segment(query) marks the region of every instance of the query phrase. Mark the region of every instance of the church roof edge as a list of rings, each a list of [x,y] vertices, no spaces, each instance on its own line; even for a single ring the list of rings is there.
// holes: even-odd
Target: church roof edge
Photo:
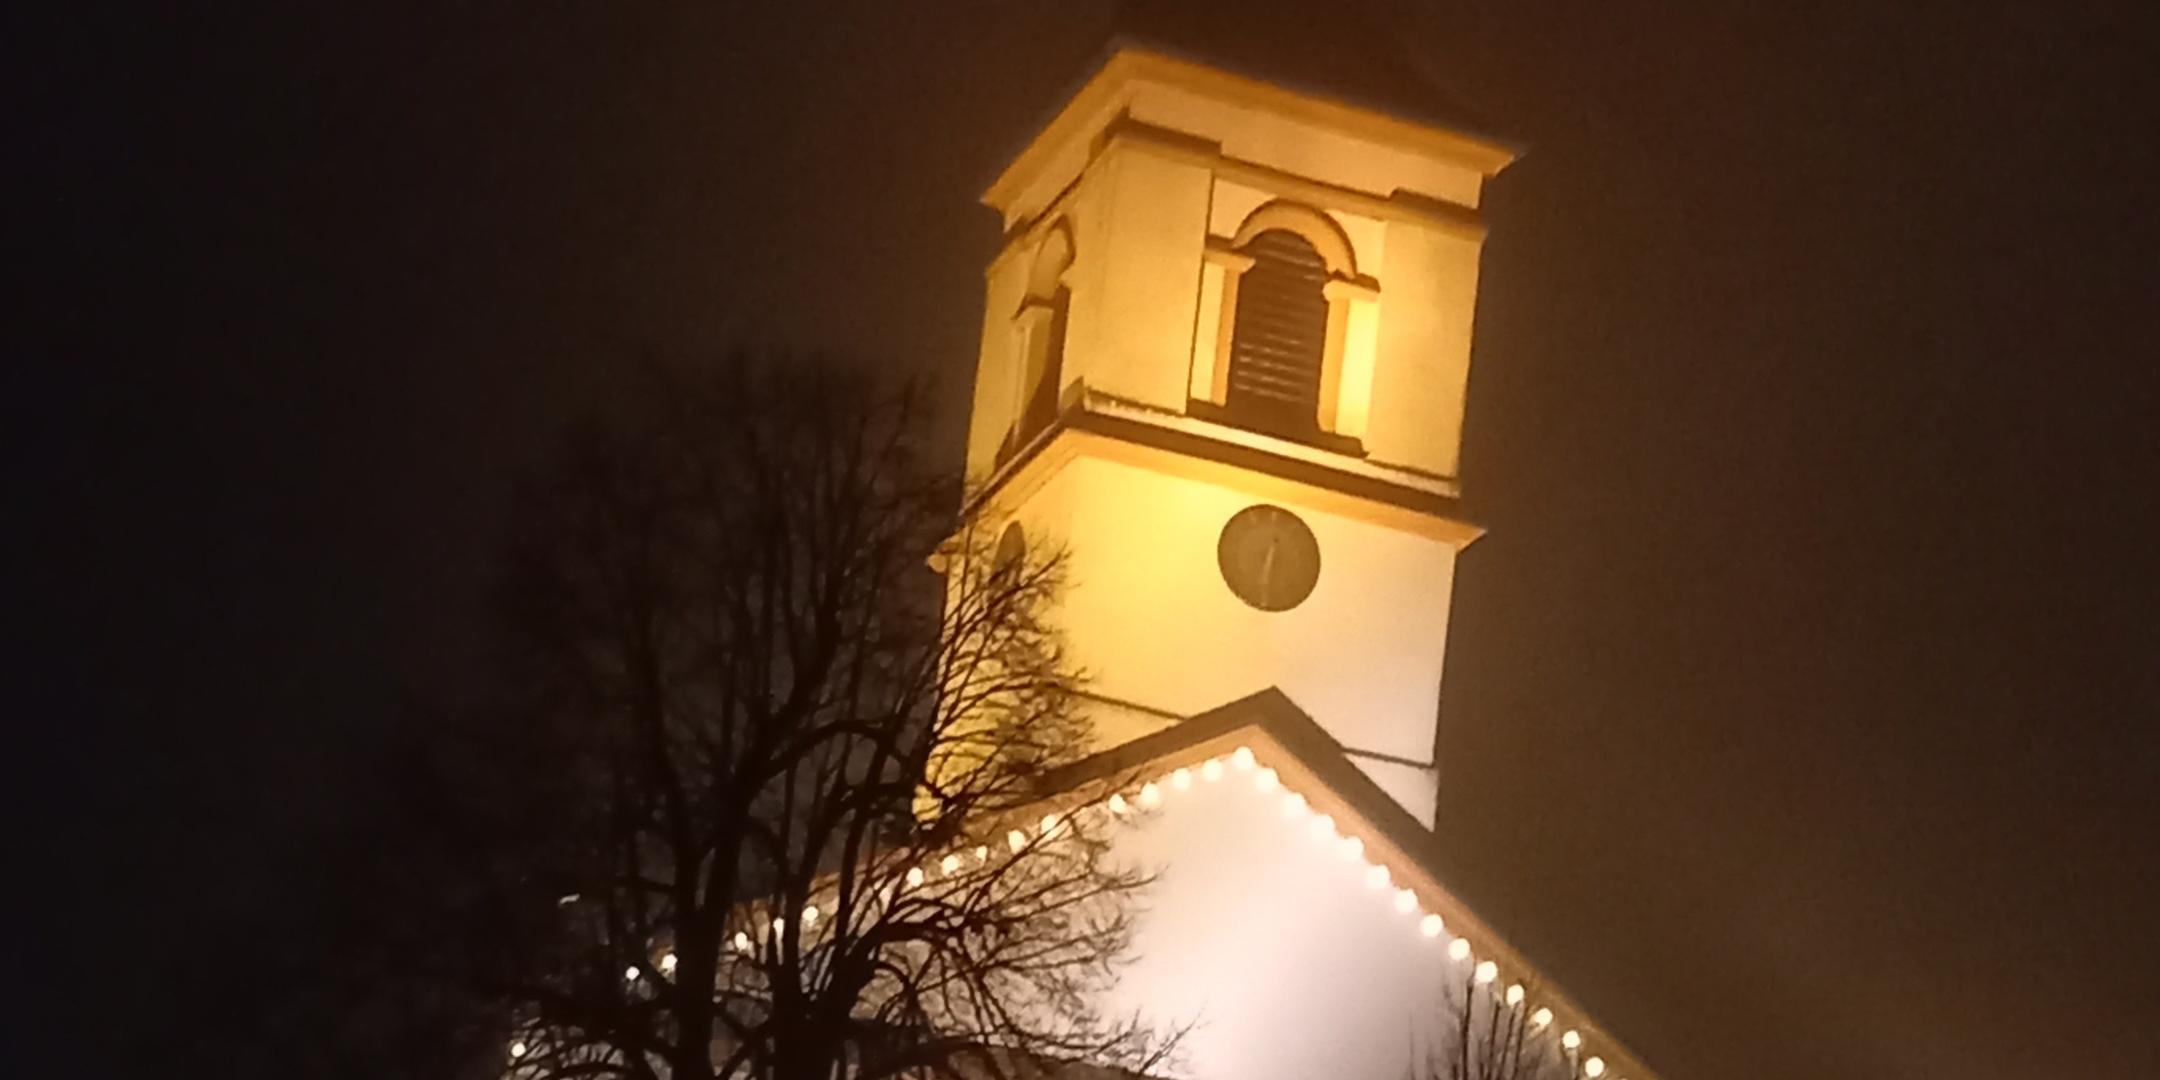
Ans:
[[[1464,903],[1445,882],[1439,870],[1438,838],[1360,769],[1334,738],[1278,688],[1270,687],[1052,771],[1043,778],[1043,801],[1056,801],[1100,787],[1145,779],[1248,749],[1281,775],[1282,788],[1306,797],[1314,811],[1330,814],[1339,833],[1360,840],[1365,858],[1390,870],[1394,881],[1415,888],[1428,911],[1442,916],[1448,935],[1468,939],[1477,957],[1493,959],[1515,979],[1527,978],[1541,985],[1538,996],[1555,1013],[1549,1030],[1576,1029],[1583,1035],[1584,1053],[1602,1056],[1612,1076],[1636,1080],[1657,1080],[1656,1071],[1589,1014]]]

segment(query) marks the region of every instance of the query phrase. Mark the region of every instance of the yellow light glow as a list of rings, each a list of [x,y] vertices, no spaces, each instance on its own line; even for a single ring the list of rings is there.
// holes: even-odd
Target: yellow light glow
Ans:
[[[1531,1021],[1533,1028],[1542,1028],[1552,1022],[1553,1015],[1550,1009],[1541,1007],[1532,1014]]]
[[[1024,848],[1027,842],[1026,834],[1017,828],[1008,832],[1007,842],[1011,851],[1018,853]]]
[[[906,876],[906,882],[909,887],[918,887],[922,885],[925,877],[924,871],[919,867],[911,867]]]
[[[1597,1080],[1605,1071],[1605,1064],[1601,1058],[1593,1056],[1587,1059],[1583,1064],[1584,1075],[1592,1080]]]
[[[987,862],[989,855],[989,849],[987,845],[978,845],[974,850],[974,854],[978,863],[982,863]]]
[[[1450,942],[1448,952],[1451,959],[1459,962],[1469,959],[1471,951],[1470,943],[1464,938],[1459,937]]]
[[[1498,972],[1496,963],[1489,959],[1480,963],[1476,968],[1474,974],[1475,982],[1481,985],[1489,984],[1496,980]]]
[[[1366,871],[1366,883],[1370,888],[1377,889],[1383,888],[1389,884],[1391,876],[1386,866],[1380,865],[1373,865]]]
[[[1309,811],[1309,805],[1304,797],[1297,793],[1291,793],[1283,800],[1283,811],[1286,817],[1294,818],[1300,816]]]
[[[962,862],[960,857],[956,854],[947,854],[941,861],[939,865],[942,872],[949,875],[959,870]]]
[[[1355,858],[1361,856],[1364,851],[1364,843],[1359,837],[1352,836],[1343,838],[1340,848],[1341,855],[1346,858]]]
[[[1221,762],[1217,759],[1211,759],[1204,763],[1201,769],[1201,775],[1204,780],[1211,782],[1220,780],[1224,771]]]
[[[1180,767],[1172,773],[1171,780],[1173,788],[1180,791],[1188,790],[1193,782],[1190,770],[1184,767]]]
[[[659,969],[663,974],[672,976],[678,965],[678,957],[670,952],[662,955],[659,962]]]
[[[1297,101],[1297,94],[1177,62],[1124,58],[1104,71],[1005,168],[983,197],[1000,212],[1007,235],[986,277],[993,323],[985,325],[966,471],[985,477],[1005,463],[1018,470],[983,507],[978,529],[1017,515],[1029,521],[1151,521],[1159,528],[1084,530],[1089,600],[1058,613],[1079,665],[1102,670],[1105,697],[1140,703],[1216,702],[1265,684],[1271,652],[1298,637],[1216,608],[1220,588],[1213,573],[1187,574],[1180,560],[1215,540],[1211,527],[1194,545],[1161,543],[1153,531],[1204,527],[1213,508],[1191,518],[1160,513],[1208,505],[1241,469],[1179,445],[1124,450],[1064,439],[1059,452],[1010,462],[1040,377],[1066,357],[1047,390],[1082,388],[1123,410],[1178,414],[1192,401],[1222,404],[1236,321],[1237,280],[1253,258],[1233,251],[1251,229],[1284,227],[1324,254],[1326,324],[1317,410],[1304,420],[1348,440],[1368,440],[1373,458],[1433,479],[1403,482],[1431,490],[1457,474],[1480,233],[1435,207],[1475,205],[1479,185],[1508,155],[1454,135],[1415,135],[1391,121]],[[1353,668],[1373,646],[1417,662],[1369,662],[1351,676],[1356,692],[1314,702],[1316,715],[1429,713],[1442,659],[1444,614],[1412,610],[1393,620],[1366,619],[1376,633],[1338,650]],[[1151,143],[1118,119],[1128,112],[1220,146],[1236,162],[1219,172],[1186,156],[1111,170],[1085,167],[1112,142]],[[1346,531],[1328,547],[1341,597],[1404,585],[1395,538]],[[1086,751],[1116,748],[1160,725],[1155,718],[1112,708]],[[1302,490],[1302,481],[1257,474],[1237,481],[1242,499],[1267,489]],[[1070,284],[1072,322],[1052,334],[1045,300]],[[1433,523],[1403,541],[1459,544],[1467,526]],[[1339,615],[1326,594],[1297,617],[1330,630]],[[1289,446],[1258,451],[1326,468],[1326,451]],[[1197,630],[1223,662],[1183,665]],[[1212,441],[1253,450],[1265,436],[1223,430]],[[1407,210],[1382,192],[1421,191],[1424,210]],[[1399,509],[1374,506],[1344,513],[1407,522]],[[1250,745],[1222,753],[1218,739],[1208,751],[1243,769]],[[1438,589],[1452,588],[1450,555],[1432,565]],[[1313,489],[1331,505],[1361,506],[1370,500]],[[1118,483],[1098,482],[1138,462],[1149,466]],[[1185,613],[1195,618],[1135,618],[1144,609]],[[1066,215],[1082,225],[1079,264]]]
[[[1043,815],[1039,823],[1041,833],[1046,837],[1052,834],[1057,828],[1060,822],[1059,816],[1054,813]]]
[[[1255,787],[1262,792],[1273,792],[1279,785],[1279,777],[1275,770],[1270,768],[1259,770],[1255,776]]]
[[[1420,931],[1426,938],[1438,938],[1444,931],[1444,921],[1439,914],[1426,914],[1420,922]]]
[[[819,910],[815,905],[805,907],[802,916],[803,927],[807,928],[814,925],[820,914]]]
[[[1234,766],[1241,770],[1247,770],[1252,768],[1256,761],[1255,756],[1248,746],[1238,746],[1230,758]]]
[[[512,1058],[522,1058],[527,1053],[529,1048],[526,1043],[521,1040],[512,1043],[509,1048],[509,1053]]]
[[[1517,983],[1509,986],[1506,991],[1505,996],[1506,1003],[1512,1007],[1521,1004],[1526,994],[1521,984]]]
[[[784,918],[774,918],[770,924],[770,932],[773,937],[777,938],[783,935],[785,930],[786,922]]]
[[[1399,913],[1408,914],[1417,908],[1417,898],[1414,891],[1406,888],[1398,890],[1394,899],[1394,906]]]
[[[1334,822],[1331,816],[1321,815],[1312,822],[1311,830],[1314,836],[1321,839],[1326,839],[1334,835]]]
[[[1113,814],[1123,815],[1129,811],[1129,805],[1122,795],[1114,792],[1108,799],[1107,804]]]
[[[1159,788],[1153,781],[1143,785],[1139,795],[1140,804],[1145,808],[1151,809],[1159,806],[1161,799],[1161,793]]]
[[[752,942],[746,932],[738,931],[734,936],[734,944],[738,951],[746,953],[751,952]]]
[[[1571,1051],[1580,1047],[1582,1039],[1577,1031],[1570,1029],[1561,1036],[1561,1043],[1564,1048]]]
[[[1352,437],[1363,435],[1367,429],[1371,412],[1372,386],[1377,354],[1379,304],[1372,299],[1351,299],[1347,301],[1341,371],[1334,421],[1330,430]]]
[[[634,965],[625,968],[624,976],[626,981],[636,981],[640,975],[639,969]]]

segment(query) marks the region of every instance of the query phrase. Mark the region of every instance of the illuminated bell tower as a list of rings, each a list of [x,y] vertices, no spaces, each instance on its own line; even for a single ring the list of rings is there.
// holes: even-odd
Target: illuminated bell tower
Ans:
[[[1436,734],[1450,602],[1458,555],[1480,532],[1458,513],[1458,471],[1482,228],[1477,210],[1482,184],[1513,160],[1514,150],[1442,117],[1346,89],[1297,91],[1151,46],[1119,44],[985,192],[984,201],[1003,215],[1004,244],[987,271],[987,304],[968,445],[968,470],[984,487],[973,514],[1010,543],[1060,544],[1069,554],[1071,586],[1058,614],[1075,661],[1088,672],[1100,739],[1115,746],[1268,687],[1281,688],[1390,795],[1430,827],[1437,802]]]

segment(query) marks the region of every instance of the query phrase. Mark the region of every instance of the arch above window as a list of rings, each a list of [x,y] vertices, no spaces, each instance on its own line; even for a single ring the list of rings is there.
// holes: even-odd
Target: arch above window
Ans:
[[[1026,294],[1029,299],[1048,299],[1064,286],[1064,276],[1072,265],[1074,250],[1070,230],[1062,219],[1050,227],[1032,257],[1028,274]]]
[[[1345,230],[1329,215],[1308,205],[1278,200],[1254,209],[1231,237],[1210,237],[1203,266],[1202,303],[1217,314],[1197,341],[1189,412],[1225,423],[1357,455],[1370,394],[1378,285],[1358,271],[1356,251]]]
[[[1075,257],[1070,228],[1061,220],[1050,226],[1030,260],[1024,294],[1013,317],[1014,348],[1012,420],[998,453],[998,461],[1006,460],[1054,419],[1060,390],[1064,342],[1070,296],[1066,278]]]
[[[1324,212],[1299,203],[1277,200],[1263,204],[1246,217],[1231,240],[1231,248],[1242,249],[1264,232],[1279,230],[1297,234],[1310,244],[1323,262],[1330,277],[1355,280],[1359,275],[1354,248],[1347,234],[1335,220]]]

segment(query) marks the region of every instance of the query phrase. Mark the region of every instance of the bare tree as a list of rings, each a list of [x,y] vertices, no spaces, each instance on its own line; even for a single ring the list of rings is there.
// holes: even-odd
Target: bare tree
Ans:
[[[1560,1044],[1559,1034],[1550,1029],[1551,1014],[1531,1006],[1529,989],[1517,985],[1504,990],[1493,982],[1481,980],[1478,968],[1465,968],[1459,986],[1448,989],[1443,1047],[1431,1052],[1417,1080],[1575,1080],[1582,1075],[1572,1053]]]
[[[736,357],[701,373],[651,371],[622,404],[597,412],[525,501],[509,590],[529,736],[559,789],[559,822],[523,886],[551,906],[549,945],[529,947],[508,984],[517,1018],[508,1067],[517,1077],[769,1077],[778,1080],[980,1075],[1073,1062],[1144,1068],[1163,1046],[1135,1021],[1103,1015],[1093,1003],[1130,938],[1125,904],[1143,879],[1105,861],[1107,815],[1072,806],[1045,814],[1037,778],[1086,743],[1070,670],[1044,612],[1061,584],[1057,556],[1005,557],[959,522],[960,484],[925,461],[916,392],[884,392],[823,362]]]

